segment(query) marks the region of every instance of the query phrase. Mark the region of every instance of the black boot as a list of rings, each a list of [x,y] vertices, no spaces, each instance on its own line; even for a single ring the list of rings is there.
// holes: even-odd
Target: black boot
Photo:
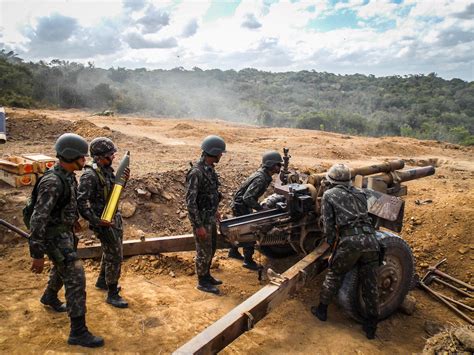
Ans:
[[[363,324],[363,330],[365,331],[367,339],[374,339],[377,327],[378,322],[376,318],[369,318],[365,320]]]
[[[259,265],[251,258],[244,258],[244,261],[242,265],[245,268],[256,271],[259,269]]]
[[[54,294],[48,291],[45,291],[45,292],[41,298],[40,301],[43,305],[51,307],[54,311],[62,313],[67,311],[66,305],[58,299],[57,294]]]
[[[238,247],[231,247],[229,250],[228,256],[229,258],[233,258],[239,260],[243,260],[244,258],[240,253],[238,250]]]
[[[108,303],[115,307],[120,308],[126,308],[128,307],[128,303],[119,295],[119,291],[116,283],[108,286],[108,295],[106,301]]]
[[[71,318],[71,329],[70,334],[68,340],[68,344],[73,345],[77,345],[85,347],[92,347],[90,348],[100,347],[104,345],[104,339],[101,337],[95,336],[89,332],[85,324],[85,315],[82,316]]]
[[[219,294],[219,289],[215,287],[215,286],[211,284],[206,276],[199,276],[198,281],[197,289],[202,291],[205,292],[217,294]]]
[[[212,285],[221,285],[223,282],[220,280],[215,278],[209,274],[205,277],[207,277],[207,281]]]
[[[326,321],[327,319],[327,313],[328,305],[322,303],[318,303],[320,304],[316,307],[316,306],[311,307],[311,311],[313,315],[317,317],[318,319],[322,321]]]

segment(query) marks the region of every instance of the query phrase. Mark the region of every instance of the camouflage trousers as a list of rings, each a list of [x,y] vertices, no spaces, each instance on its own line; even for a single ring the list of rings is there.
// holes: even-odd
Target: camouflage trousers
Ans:
[[[330,304],[332,300],[339,290],[344,279],[345,274],[357,266],[362,290],[362,297],[365,304],[368,317],[378,318],[378,299],[377,276],[377,271],[379,264],[379,247],[374,235],[368,234],[356,235],[342,238],[334,254],[320,294],[320,302],[326,304]]]
[[[101,266],[99,277],[101,279],[105,279],[107,285],[117,284],[121,274],[121,266],[123,259],[123,231],[114,228],[104,233],[97,233],[96,235],[101,242],[102,251]]]
[[[217,235],[217,230],[215,221],[210,221],[212,222],[204,226],[206,229],[207,237],[204,241],[197,237],[195,228],[193,229],[193,233],[195,238],[196,248],[196,274],[200,277],[205,276],[209,274],[212,261],[216,251]]]
[[[69,317],[78,317],[83,316],[86,312],[86,280],[84,271],[81,260],[78,260],[75,253],[71,253],[76,250],[75,241],[75,236],[71,233],[62,233],[53,239],[56,246],[66,258],[62,263],[58,264],[53,259],[53,266],[50,271],[48,283],[45,293],[56,295],[64,284],[65,290],[66,304]]]

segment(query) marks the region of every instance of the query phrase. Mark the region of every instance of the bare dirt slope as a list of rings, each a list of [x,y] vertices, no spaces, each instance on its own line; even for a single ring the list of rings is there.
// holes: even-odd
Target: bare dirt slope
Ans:
[[[142,236],[180,234],[190,232],[184,204],[184,178],[189,162],[199,156],[199,143],[206,134],[220,134],[228,144],[228,152],[218,166],[225,198],[222,208],[224,214],[229,213],[228,200],[242,179],[258,167],[261,153],[270,149],[291,148],[292,167],[304,172],[323,171],[334,162],[346,162],[353,166],[401,158],[411,166],[434,164],[438,168],[435,176],[409,182],[403,236],[413,248],[419,274],[442,257],[449,259],[443,270],[473,284],[474,176],[474,149],[433,141],[422,141],[397,137],[369,138],[335,134],[326,132],[277,128],[264,128],[228,123],[219,120],[157,119],[134,117],[97,117],[81,111],[9,110],[9,141],[0,147],[0,155],[39,153],[54,155],[53,144],[59,134],[70,131],[78,133],[90,139],[100,135],[109,136],[119,144],[119,155],[130,149],[132,157],[132,178],[123,197],[128,207],[136,210],[132,217],[125,219],[127,240]],[[98,273],[98,261],[86,260],[88,318],[89,328],[106,338],[106,352],[170,353],[252,294],[262,286],[255,274],[241,267],[238,262],[227,259],[225,251],[219,251],[213,267],[213,273],[224,281],[221,296],[206,295],[196,290],[192,252],[152,256],[137,256],[125,260],[122,280],[123,294],[130,302],[130,309],[118,310],[104,303],[105,294],[93,287]],[[411,316],[398,313],[381,323],[376,341],[367,342],[359,326],[333,305],[330,309],[330,320],[324,324],[318,321],[308,311],[317,300],[319,290],[324,275],[320,275],[295,296],[285,302],[252,330],[230,345],[223,353],[409,353],[422,351],[426,339],[437,325],[460,322],[458,318],[420,291],[412,292],[418,301],[416,312]],[[47,280],[47,273],[37,276],[29,272],[30,261],[26,242],[0,228],[0,351],[5,353],[20,352],[74,352],[87,350],[67,346],[68,320],[66,316],[52,313],[40,306],[39,299]],[[21,209],[31,189],[14,189],[0,182],[0,216],[21,227]],[[259,255],[260,262],[272,262],[275,269],[282,272],[296,260],[270,261]],[[92,243],[93,237],[85,229],[82,233],[81,245]]]

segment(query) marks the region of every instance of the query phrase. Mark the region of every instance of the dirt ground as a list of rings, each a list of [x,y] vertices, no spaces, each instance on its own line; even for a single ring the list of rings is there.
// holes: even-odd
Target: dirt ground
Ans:
[[[407,167],[436,165],[436,175],[408,182],[404,226],[401,235],[413,249],[419,274],[442,258],[448,258],[443,270],[467,282],[474,283],[474,188],[474,149],[436,141],[422,141],[399,137],[367,138],[318,131],[277,128],[264,128],[215,120],[165,119],[126,116],[100,117],[81,111],[27,110],[7,109],[9,141],[0,147],[0,156],[34,153],[54,155],[53,146],[55,139],[64,132],[75,132],[89,139],[104,135],[112,138],[119,145],[119,156],[130,149],[132,177],[123,196],[122,207],[133,215],[124,219],[126,239],[136,239],[143,235],[160,236],[189,233],[191,229],[184,204],[184,177],[190,161],[198,158],[200,141],[208,134],[218,134],[226,140],[229,148],[217,168],[221,178],[223,195],[222,214],[229,214],[229,199],[241,181],[258,167],[261,154],[267,150],[290,147],[291,168],[304,173],[324,171],[336,161],[358,166],[395,159],[406,159]],[[266,284],[257,280],[256,274],[241,267],[238,262],[227,258],[225,251],[218,251],[212,272],[224,281],[220,296],[205,294],[195,289],[196,279],[193,266],[193,252],[133,257],[125,259],[121,281],[123,296],[130,302],[130,308],[121,311],[104,303],[105,293],[94,288],[99,266],[98,260],[86,260],[88,321],[89,329],[105,338],[106,346],[99,352],[170,353]],[[324,273],[311,281],[299,292],[282,304],[250,331],[243,335],[224,350],[224,354],[265,354],[352,353],[363,354],[386,353],[404,354],[421,352],[427,339],[446,325],[465,324],[462,320],[420,290],[411,293],[417,300],[416,312],[410,316],[398,312],[380,324],[376,340],[368,342],[358,325],[333,304],[326,324],[319,322],[308,310],[316,303]],[[67,316],[45,310],[38,301],[47,282],[47,272],[36,276],[29,271],[30,261],[26,241],[0,228],[0,352],[15,353],[95,352],[66,345],[69,324]],[[0,181],[0,217],[22,228],[21,211],[31,188],[14,189]],[[272,261],[257,254],[258,260],[282,272],[298,259]],[[85,228],[81,235],[80,246],[92,244],[95,240]]]

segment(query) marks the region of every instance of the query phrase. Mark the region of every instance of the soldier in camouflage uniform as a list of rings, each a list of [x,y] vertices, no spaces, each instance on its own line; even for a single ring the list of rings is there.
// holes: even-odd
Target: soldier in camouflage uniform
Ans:
[[[259,211],[263,209],[258,200],[265,192],[271,183],[273,174],[279,174],[283,160],[280,154],[276,151],[268,151],[262,157],[262,163],[260,168],[254,173],[243,183],[235,194],[231,203],[231,208],[235,217],[252,213],[254,210]],[[253,260],[254,248],[255,242],[251,243],[241,243],[240,246],[243,247],[244,257],[239,253],[237,245],[230,248],[228,256],[236,259],[243,260],[243,267],[253,270],[258,270],[258,264]]]
[[[186,177],[186,200],[189,218],[193,227],[193,233],[195,238],[196,248],[196,272],[198,276],[198,282],[197,289],[206,292],[218,294],[219,290],[216,286],[223,282],[211,276],[210,271],[212,260],[216,250],[217,234],[216,222],[220,221],[220,216],[218,210],[218,206],[222,197],[218,190],[219,184],[218,176],[214,169],[214,165],[219,162],[226,147],[224,140],[220,137],[216,136],[208,136],[203,141],[201,145],[202,153],[200,160],[193,164]]]
[[[377,270],[379,263],[379,246],[368,214],[367,199],[365,194],[351,185],[351,176],[349,168],[342,164],[337,164],[330,168],[326,175],[331,188],[324,193],[322,198],[321,215],[324,233],[333,250],[328,271],[320,295],[320,302],[318,306],[311,309],[312,313],[322,321],[326,321],[328,306],[338,291],[346,273],[355,267],[359,267],[359,278],[362,288],[362,295],[366,308],[367,317],[364,322],[363,327],[368,339],[374,339],[378,318],[378,303]]]
[[[117,308],[127,308],[128,304],[119,294],[119,290],[118,282],[121,272],[121,266],[123,258],[123,249],[122,245],[123,237],[122,217],[118,210],[112,223],[101,220],[101,216],[109,196],[113,188],[115,177],[112,163],[115,157],[116,148],[113,142],[109,139],[105,137],[97,137],[90,144],[90,153],[93,158],[92,165],[85,165],[85,171],[80,179],[77,202],[79,211],[82,217],[89,222],[89,228],[94,231],[97,238],[101,241],[102,251],[101,270],[95,287],[108,291],[106,302]],[[125,179],[128,180],[129,174],[128,168],[125,172]]]
[[[56,295],[64,283],[66,298],[66,308],[71,321],[71,329],[68,343],[72,345],[79,345],[89,347],[98,347],[104,345],[104,340],[100,337],[92,335],[88,330],[85,323],[86,303],[86,294],[85,290],[86,282],[83,266],[76,253],[77,243],[73,228],[79,218],[76,201],[77,185],[74,173],[75,170],[82,170],[88,151],[88,144],[83,138],[75,134],[67,133],[59,137],[55,146],[59,163],[46,173],[37,186],[37,197],[33,212],[30,219],[30,254],[33,259],[31,270],[36,273],[41,273],[44,266],[44,253],[48,256],[53,263],[47,288],[41,300],[43,304],[49,305],[59,311],[63,311],[63,306]]]

